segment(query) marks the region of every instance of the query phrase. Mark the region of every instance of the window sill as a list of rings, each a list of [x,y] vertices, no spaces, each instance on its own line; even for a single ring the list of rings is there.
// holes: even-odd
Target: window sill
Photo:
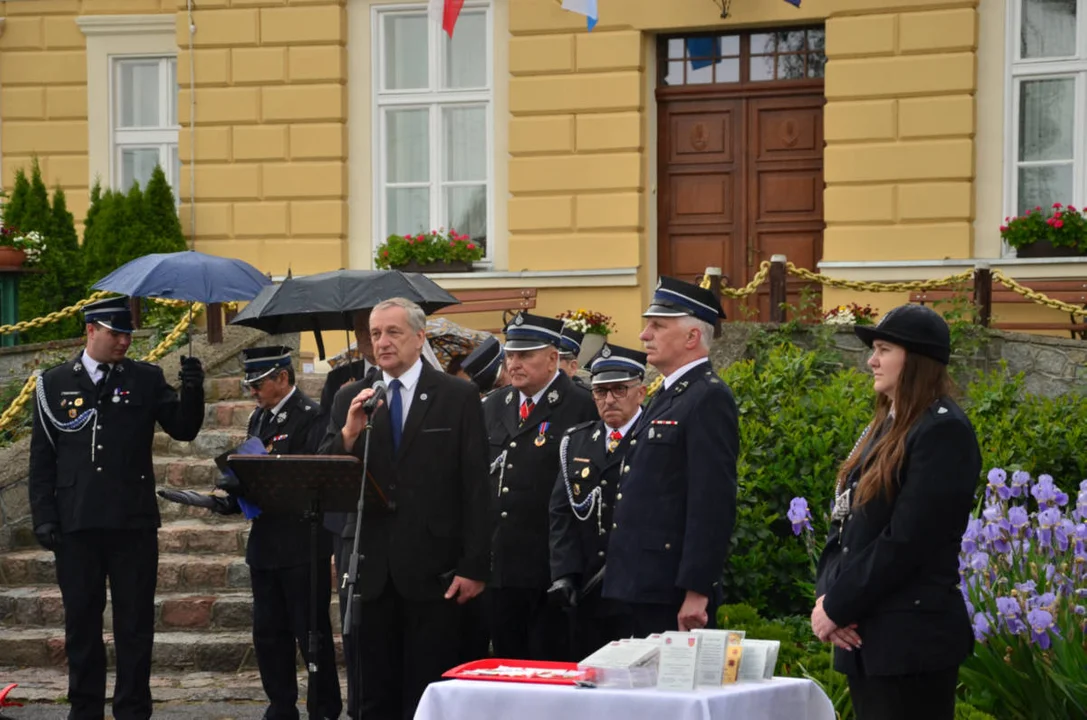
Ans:
[[[438,273],[427,275],[442,287],[449,290],[468,289],[494,289],[514,287],[553,288],[588,287],[636,287],[638,283],[638,268],[615,268],[613,269],[545,271],[504,271],[484,270],[466,273]],[[276,282],[283,282],[284,276],[276,276],[272,278]]]
[[[1087,276],[1087,256],[1054,258],[1018,258],[1014,257],[900,261],[824,261],[819,263],[819,271],[831,276],[854,280],[890,281],[939,278],[947,275],[959,273],[985,263],[992,269],[1000,269],[1015,278],[1076,277]]]

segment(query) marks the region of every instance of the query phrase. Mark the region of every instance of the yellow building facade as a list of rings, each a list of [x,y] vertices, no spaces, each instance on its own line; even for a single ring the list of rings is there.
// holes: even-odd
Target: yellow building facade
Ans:
[[[173,182],[184,229],[201,251],[244,258],[274,276],[373,266],[374,247],[387,235],[456,225],[488,248],[474,272],[434,277],[452,292],[493,288],[536,288],[540,314],[587,307],[614,316],[618,343],[637,343],[638,316],[660,271],[693,277],[707,266],[720,267],[732,286],[744,285],[775,252],[832,276],[865,280],[925,279],[960,272],[982,258],[1016,278],[1082,276],[1087,259],[1024,260],[1002,245],[998,226],[1028,200],[1083,203],[1087,194],[1087,146],[1075,135],[1087,79],[1087,19],[1062,17],[1033,0],[804,0],[799,8],[781,0],[732,0],[723,20],[720,0],[599,0],[599,24],[589,33],[584,17],[562,10],[560,0],[467,0],[451,41],[441,32],[440,10],[421,0],[9,0],[0,3],[0,154],[5,184],[37,155],[48,183],[64,187],[77,220],[83,218],[94,179],[119,188],[145,178],[157,161]],[[826,291],[824,305],[855,299],[886,309],[906,298]],[[495,327],[493,314],[460,316],[468,324]],[[1001,311],[1009,320],[1044,312],[1024,306]]]

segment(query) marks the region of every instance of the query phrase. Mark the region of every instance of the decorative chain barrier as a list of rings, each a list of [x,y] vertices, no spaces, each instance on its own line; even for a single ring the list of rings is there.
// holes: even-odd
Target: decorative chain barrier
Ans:
[[[34,393],[37,377],[37,373],[33,373],[25,382],[20,392],[13,400],[9,406],[0,416],[0,430],[6,429],[15,419],[20,413],[28,400]]]
[[[1069,313],[1074,316],[1087,316],[1087,307],[1077,306],[1051,298],[1042,293],[1022,285],[1008,276],[1002,271],[994,268],[991,272],[993,280],[1001,283],[1010,290],[1040,305]]]
[[[204,305],[201,303],[193,303],[191,312],[184,315],[169,334],[152,350],[142,360],[146,362],[155,362],[165,355],[174,344],[178,341],[188,328],[198,314],[204,310]]]
[[[785,264],[788,273],[804,279],[837,288],[873,292],[910,292],[934,289],[968,281],[973,277],[973,271],[968,271],[938,279],[906,282],[877,282],[855,281],[833,278],[798,267],[790,261]]]
[[[0,335],[20,332],[31,329],[43,327],[54,322],[61,320],[76,314],[86,305],[111,294],[104,291],[99,291],[80,301],[71,306],[52,312],[40,317],[10,325],[0,326]]]
[[[739,288],[732,288],[724,285],[724,281],[722,281],[721,293],[723,297],[736,298],[742,298],[754,294],[757,290],[765,281],[769,275],[771,264],[769,261],[763,261],[760,265],[758,271],[749,283],[743,287]],[[710,275],[702,278],[698,285],[704,289],[710,289],[711,285]]]

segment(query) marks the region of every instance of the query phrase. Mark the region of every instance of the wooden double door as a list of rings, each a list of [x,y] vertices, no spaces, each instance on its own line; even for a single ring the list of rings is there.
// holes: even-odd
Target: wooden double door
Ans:
[[[798,266],[814,269],[822,256],[823,214],[823,116],[824,98],[821,77],[796,81],[673,86],[662,86],[657,93],[659,117],[658,204],[658,272],[692,281],[703,274],[706,267],[720,267],[727,284],[736,288],[748,283],[764,260],[781,253]],[[769,318],[769,287],[764,284],[758,293],[743,303],[750,309],[742,313],[738,301],[726,301],[725,310],[731,320],[756,313],[761,320]],[[786,300],[796,306],[804,284],[790,280]]]

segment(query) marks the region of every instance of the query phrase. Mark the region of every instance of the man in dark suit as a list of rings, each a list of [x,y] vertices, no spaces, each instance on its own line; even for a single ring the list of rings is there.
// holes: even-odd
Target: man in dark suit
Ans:
[[[106,684],[106,654],[101,633],[108,577],[113,609],[117,672],[112,712],[120,720],[144,719],[152,716],[150,677],[155,617],[154,599],[158,564],[157,529],[160,523],[151,455],[156,423],[175,439],[190,441],[197,436],[204,417],[203,371],[197,358],[181,358],[181,396],[166,382],[160,366],[126,359],[132,328],[127,297],[99,301],[84,307],[87,339],[83,353],[39,377],[30,452],[29,491],[35,533],[42,546],[55,553],[57,578],[65,611],[66,647],[69,669],[70,719],[103,718]]]
[[[710,290],[663,276],[645,313],[647,324],[641,335],[650,362],[665,376],[662,387],[637,424],[621,473],[608,553],[608,569],[604,582],[604,596],[625,602],[633,609],[638,634],[714,626],[714,611],[720,600],[719,584],[736,514],[736,463],[739,450],[738,412],[731,391],[715,374],[708,357],[716,320],[725,316]]]
[[[571,656],[561,612],[548,602],[547,591],[550,585],[548,505],[559,469],[559,442],[567,429],[597,416],[590,394],[574,385],[568,376],[558,369],[558,351],[563,321],[521,313],[506,327],[507,368],[512,384],[488,396],[484,406],[491,461],[491,496],[497,516],[492,549],[493,564],[489,596],[494,650],[496,657],[545,660],[564,660]]]
[[[246,560],[249,565],[253,597],[253,629],[254,647],[263,686],[271,704],[264,716],[267,720],[298,719],[296,644],[309,664],[311,528],[304,514],[272,515],[262,513],[254,519],[247,544]],[[250,416],[247,429],[249,436],[259,438],[269,454],[315,454],[324,432],[320,408],[296,386],[290,347],[253,347],[244,352],[245,383],[259,406]],[[329,612],[331,589],[327,581],[328,559],[332,553],[330,532],[320,529],[318,552],[325,569],[318,581],[319,689],[311,690],[319,695],[320,717],[338,718],[342,705]]]
[[[591,365],[593,397],[601,419],[570,428],[560,446],[561,471],[551,497],[551,574],[554,581],[550,593],[576,618],[574,634],[578,641],[574,649],[576,657],[584,658],[609,642],[631,636],[634,628],[630,611],[623,603],[601,597],[609,534],[623,457],[630,449],[630,432],[639,418],[643,399],[646,354],[614,345],[605,345]]]
[[[345,639],[349,681],[361,683],[348,705],[351,717],[378,720],[410,719],[427,684],[458,663],[460,605],[481,593],[488,575],[490,523],[487,511],[486,445],[479,395],[474,385],[439,371],[421,360],[426,319],[422,310],[411,301],[395,298],[377,305],[370,316],[371,340],[388,396],[374,412],[367,482],[374,491],[361,519],[351,516],[343,531],[344,551],[349,554],[355,532],[360,532],[360,559],[356,589],[361,602],[352,613],[357,624]],[[347,385],[336,395],[321,453],[362,457],[365,449],[366,403],[375,393],[366,380]],[[339,567],[348,568],[347,558],[340,558]],[[341,608],[349,602],[341,590]]]

